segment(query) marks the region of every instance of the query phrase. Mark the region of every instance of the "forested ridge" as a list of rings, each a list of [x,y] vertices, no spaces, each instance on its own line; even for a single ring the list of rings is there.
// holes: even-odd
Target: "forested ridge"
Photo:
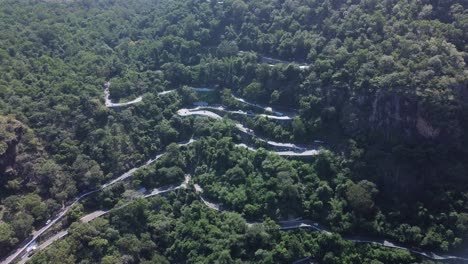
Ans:
[[[61,230],[69,230],[67,236],[31,257],[33,263],[287,263],[309,256],[319,263],[431,263],[436,262],[405,251],[349,241],[345,237],[385,238],[411,248],[466,257],[468,226],[468,135],[467,2],[463,0],[323,0],[227,0],[223,1],[171,0],[86,0],[72,1],[0,0],[0,257],[6,257],[80,195],[100,189],[74,204],[68,213],[38,239],[44,241]],[[283,231],[278,228],[279,220],[309,218],[334,232],[333,236],[304,229]],[[189,187],[143,200],[138,193],[181,182],[191,174]],[[318,153],[312,157],[277,156],[288,143],[299,149],[316,148]],[[194,104],[223,117],[218,119],[196,116],[181,116],[178,110],[194,108]],[[203,196],[228,211],[219,213],[204,206],[193,183],[203,187]],[[112,210],[89,223],[80,223],[79,218],[96,210]],[[129,170],[140,167],[126,180],[98,189]],[[136,102],[123,106],[109,107],[104,92],[107,84],[112,103]],[[173,144],[196,138],[190,145]],[[239,125],[252,130],[244,134]],[[149,160],[162,153],[158,159],[144,165]]]

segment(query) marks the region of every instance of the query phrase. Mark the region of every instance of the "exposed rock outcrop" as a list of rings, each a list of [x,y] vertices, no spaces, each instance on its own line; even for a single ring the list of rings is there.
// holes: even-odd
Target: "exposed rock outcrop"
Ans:
[[[373,95],[359,95],[343,105],[341,112],[341,122],[345,133],[349,136],[354,136],[358,134],[366,134],[373,133],[380,136],[382,140],[389,141],[396,138],[414,139],[419,136],[415,126],[417,118],[416,116],[418,107],[415,99],[405,96],[380,91]]]
[[[377,136],[381,140],[388,142],[417,142],[426,143],[430,141],[439,142],[458,144],[464,132],[463,125],[463,120],[458,119],[461,115],[460,110],[456,104],[448,111],[442,111],[440,107],[432,105],[424,101],[415,95],[405,94],[394,92],[378,91],[371,95],[358,95],[342,105],[341,110],[341,124],[346,135],[353,136],[360,134]]]
[[[353,95],[348,100],[344,100],[340,112],[340,124],[346,136],[356,138],[364,150],[362,158],[374,171],[365,177],[378,184],[381,191],[390,195],[406,195],[414,198],[417,194],[421,194],[430,188],[437,188],[441,181],[463,189],[466,184],[466,168],[463,164],[467,164],[465,144],[467,138],[468,124],[466,114],[466,103],[454,97],[440,95],[431,97],[403,91],[382,90]]]
[[[417,131],[418,131],[420,135],[426,138],[435,138],[440,135],[440,130],[439,128],[435,128],[428,123],[425,119],[420,116],[418,116],[416,124]]]

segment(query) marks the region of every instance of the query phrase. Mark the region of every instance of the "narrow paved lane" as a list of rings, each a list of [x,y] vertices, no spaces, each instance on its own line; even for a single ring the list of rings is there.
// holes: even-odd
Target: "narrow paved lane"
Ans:
[[[32,254],[28,255],[24,255],[19,262],[23,264],[40,251],[45,249],[56,241],[68,235],[68,228],[67,230],[61,231],[55,235],[48,239],[42,243],[35,249],[34,249]],[[150,193],[142,197],[148,198],[153,196],[183,188],[187,188],[189,183],[191,179],[191,175],[185,175],[184,181],[179,185],[172,185],[155,189]],[[80,218],[80,222],[86,223],[91,221],[108,213],[113,210],[104,211],[102,210],[98,210],[84,216]],[[130,202],[115,209],[114,210],[120,209],[126,207]]]
[[[143,100],[143,96],[140,96],[135,99],[128,102],[120,103],[113,103],[110,99],[110,89],[109,91],[110,85],[110,81],[107,81],[104,85],[104,90],[105,106],[109,108],[112,108],[123,107],[135,104],[140,102]],[[175,92],[177,90],[166,90],[168,91],[159,92],[158,95],[163,95]]]
[[[105,103],[106,107],[112,108],[115,107],[121,107],[130,105],[135,104],[142,101],[143,97],[141,96],[140,96],[133,100],[125,103],[112,103],[112,101],[110,99],[110,93],[109,89],[110,85],[110,82],[109,81],[104,84],[105,89],[104,91],[105,99]]]
[[[48,230],[68,213],[69,209],[83,199],[92,194],[100,191],[104,189],[128,178],[132,176],[134,172],[151,164],[160,158],[165,153],[158,155],[153,159],[148,160],[146,163],[139,167],[133,168],[128,171],[117,178],[112,180],[109,182],[102,185],[98,188],[90,191],[83,194],[78,197],[71,203],[60,211],[55,217],[48,220],[46,225],[34,233],[34,234],[31,238],[24,241],[23,244],[24,245],[15,251],[3,260],[0,264],[8,264],[10,263],[26,251],[27,248],[38,239],[38,237]],[[186,146],[196,141],[192,139],[187,142],[179,143],[178,146]]]
[[[468,258],[446,255],[438,255],[434,253],[416,250],[400,245],[395,244],[387,240],[381,239],[363,239],[356,235],[351,237],[344,237],[344,239],[355,243],[368,243],[394,249],[406,250],[414,254],[417,254],[429,259],[442,261],[447,260],[451,260],[468,261]],[[316,222],[311,220],[297,219],[278,221],[279,229],[285,231],[299,229],[312,229],[329,235],[333,234],[332,232],[323,226]],[[180,185],[163,187],[155,190],[151,193],[144,196],[145,198],[171,191],[187,187],[191,180],[190,175],[186,175],[184,181]],[[203,189],[199,184],[194,184],[194,188],[203,203],[210,208],[220,212],[227,212],[219,204],[206,200],[203,196]],[[57,234],[42,244],[36,249],[34,254],[44,249],[59,239],[67,235],[69,231],[65,230]],[[81,218],[81,222],[86,222],[101,216],[109,212],[110,211],[96,211]],[[311,259],[311,257],[306,257],[296,261],[293,263],[302,263]],[[252,223],[246,222],[247,226],[249,227],[262,223]],[[20,263],[25,263],[30,257],[24,257]],[[118,208],[124,208],[127,204],[126,204]]]
[[[262,141],[274,147],[283,149],[279,151],[270,151],[282,156],[316,156],[321,151],[315,148],[303,147],[296,145],[292,143],[282,143],[264,139],[260,137],[251,129],[247,128],[239,123],[234,124],[238,130],[249,135],[253,136]],[[189,109],[184,108],[177,111],[180,116],[199,116],[208,117],[219,120],[224,118],[210,111],[204,110],[199,110],[199,108]],[[253,147],[249,147],[244,144],[237,145],[241,147],[247,146],[246,147],[251,150],[255,150]]]
[[[103,215],[108,213],[108,211],[105,211],[99,210],[85,216],[81,218],[80,219],[81,222],[87,223]]]
[[[237,97],[233,95],[233,98],[238,101],[248,105],[251,106],[264,110],[264,111],[272,113],[276,115],[277,116],[284,116],[285,114],[279,111],[275,110],[271,107],[264,106],[254,103],[249,102],[242,98],[238,97]],[[294,117],[289,117],[292,118]]]
[[[190,109],[188,110],[202,110],[204,109],[215,110],[227,113],[234,114],[249,116],[254,117],[264,117],[268,119],[278,120],[282,120],[286,121],[289,120],[293,120],[294,117],[285,115],[279,116],[275,115],[261,114],[250,113],[240,110],[233,111],[229,110],[226,110],[226,108],[222,106],[198,106],[198,107]]]
[[[52,244],[56,241],[62,238],[67,235],[68,235],[68,230],[66,230],[58,233],[52,237],[47,240],[43,243],[38,246],[31,255],[24,255],[18,263],[19,264],[23,264],[27,262],[32,256],[38,252],[43,250]]]
[[[3,264],[8,264],[22,255],[31,247],[42,234],[48,230],[62,218],[66,215],[71,207],[86,197],[96,192],[98,192],[116,183],[124,180],[130,177],[139,169],[149,165],[156,161],[164,154],[160,154],[153,159],[151,159],[141,166],[131,169],[117,178],[112,180],[96,189],[86,192],[78,197],[71,203],[60,211],[54,218],[49,219],[48,224],[37,231],[34,234],[29,240],[23,242],[23,246],[18,249],[0,263]],[[416,250],[381,239],[363,239],[359,236],[345,237],[346,240],[356,243],[371,243],[385,247],[406,250],[433,260],[455,260],[468,261],[468,258],[446,255],[439,255],[429,252]],[[283,156],[311,156],[319,154],[319,150],[301,147],[291,143],[282,143],[266,140],[259,138],[268,144],[280,148],[289,148],[293,150],[285,151],[271,151]],[[314,221],[308,220],[296,220],[282,221],[278,222],[281,230],[292,230],[300,228],[307,228],[328,234],[333,233]],[[210,111],[204,110],[200,107],[195,109],[181,109],[176,112],[182,116],[205,116],[220,120],[224,118],[219,115]],[[183,183],[179,185],[173,185],[155,189],[150,193],[143,196],[146,198],[187,187],[190,181],[190,176],[187,175]],[[275,115],[259,115],[284,120],[289,120],[293,117],[286,116],[282,113],[274,110],[270,107],[266,107],[248,102],[241,98],[235,97],[235,99],[246,104],[260,108]],[[110,82],[106,82],[105,87],[106,107],[117,107],[129,105],[137,103],[142,100],[142,96],[130,102],[117,104],[112,103],[109,98],[109,90]],[[194,186],[197,193],[199,193],[201,201],[208,207],[218,211],[225,211],[220,205],[205,199],[202,194],[203,190],[199,185],[195,184]],[[59,239],[67,235],[69,231],[65,230],[60,232],[47,240],[36,248],[36,252],[40,251]],[[88,222],[109,212],[110,211],[97,211],[84,216],[80,221]],[[241,131],[258,137],[253,130],[245,127],[241,124],[236,124],[236,127]],[[217,108],[212,110],[218,110],[236,114],[255,115],[240,111],[229,111]],[[203,92],[210,92],[215,90],[211,88],[192,88],[196,91]],[[244,144],[238,144],[237,147],[244,147],[255,152],[255,149]],[[179,143],[179,146],[186,146],[196,141],[192,139],[189,142]],[[25,254],[19,263],[24,263],[30,258]],[[175,90],[170,90],[159,93],[161,95],[168,94]],[[253,223],[247,223],[250,227]],[[310,258],[305,258],[300,261],[302,261]]]

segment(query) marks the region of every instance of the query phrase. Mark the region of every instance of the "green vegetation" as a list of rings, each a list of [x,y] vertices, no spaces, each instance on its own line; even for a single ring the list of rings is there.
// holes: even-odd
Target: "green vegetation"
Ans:
[[[366,245],[356,246],[335,235],[331,236],[304,231],[284,232],[278,230],[278,226],[271,219],[248,227],[246,222],[238,213],[219,213],[206,207],[198,201],[192,192],[178,191],[166,198],[158,197],[148,200],[136,200],[123,209],[114,211],[107,219],[97,219],[90,223],[75,223],[71,225],[69,236],[46,251],[40,253],[32,259],[32,263],[75,263],[83,261],[106,263],[176,263],[183,262],[194,263],[205,262],[214,263],[289,263],[301,256],[310,255],[327,263],[410,263],[416,259],[406,251],[382,249],[375,246]]]
[[[407,252],[348,242],[337,234],[330,236],[303,230],[279,231],[275,221],[299,217],[315,220],[343,236],[358,234],[390,239],[415,248],[447,252],[466,247],[468,239],[468,150],[467,62],[468,18],[467,6],[463,1],[409,0],[322,1],[280,0],[159,0],[42,1],[38,0],[0,0],[0,257],[4,257],[78,196],[96,188],[166,150],[166,155],[154,163],[136,172],[129,183],[119,183],[80,202],[61,224],[71,234],[32,258],[33,263],[171,263],[175,262],[238,263],[287,263],[308,256],[321,263],[410,263],[426,261]],[[79,216],[94,210],[114,208],[132,200],[135,188],[151,189],[183,181],[185,174],[191,174],[193,183],[202,185],[206,197],[228,209],[231,213],[219,213],[205,207],[191,188],[148,200],[138,199],[124,208],[89,223],[78,223]],[[177,116],[176,111],[200,101],[223,105],[229,109],[268,113],[234,99],[233,94],[250,102],[297,114],[290,122],[228,113],[223,121]],[[326,149],[312,159],[287,159],[260,148],[256,153],[235,145],[246,141],[267,149],[266,144],[241,134],[230,119],[244,124],[258,135],[275,141],[308,144],[323,140]],[[113,102],[126,102],[143,95],[143,102],[119,108],[107,108],[104,103],[104,84],[110,80],[110,97]],[[193,137],[201,139],[184,149],[174,144]],[[211,87],[215,92],[199,94],[189,87]],[[248,228],[246,221],[263,223]],[[161,95],[157,93],[173,89],[177,92]]]

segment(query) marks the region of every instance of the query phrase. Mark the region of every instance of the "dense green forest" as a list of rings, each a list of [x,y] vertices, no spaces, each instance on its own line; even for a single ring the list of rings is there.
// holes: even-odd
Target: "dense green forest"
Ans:
[[[65,228],[69,235],[31,257],[33,263],[288,263],[307,257],[321,263],[436,263],[407,251],[349,241],[354,236],[388,239],[409,248],[467,257],[468,235],[468,77],[468,3],[463,0],[145,0],[80,0],[74,1],[0,0],[0,259],[9,256],[79,196],[96,189],[161,153],[161,158],[134,172],[131,178],[87,196],[72,206],[68,214],[38,239],[43,241]],[[315,147],[321,151],[313,157],[291,157],[274,154],[268,140]],[[200,102],[221,106],[241,114],[212,110],[224,119],[179,116],[178,110]],[[333,235],[307,229],[279,230],[279,221],[298,218],[309,219],[325,226]],[[145,200],[138,192],[180,183],[187,175],[192,175],[188,187]],[[122,107],[108,107],[103,94],[108,80],[111,102],[128,102],[142,96],[142,101]],[[194,184],[204,187],[202,196],[226,209],[220,213],[204,206]],[[97,210],[112,210],[107,214],[88,223],[79,222],[80,217]],[[254,105],[268,106],[294,117],[290,120],[267,118],[275,112]],[[254,135],[246,136],[235,124],[251,128]],[[206,87],[214,91],[200,93],[190,87]],[[197,141],[184,147],[176,144],[193,138]],[[238,146],[245,143],[259,150],[255,151]]]

